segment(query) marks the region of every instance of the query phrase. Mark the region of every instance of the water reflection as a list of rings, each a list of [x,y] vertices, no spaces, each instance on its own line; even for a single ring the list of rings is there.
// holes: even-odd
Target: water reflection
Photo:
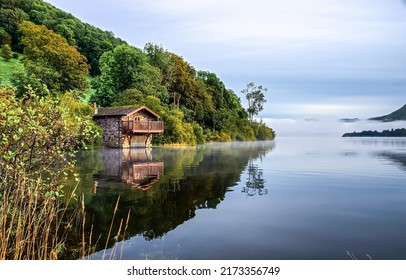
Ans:
[[[259,143],[242,143],[210,144],[203,147],[177,148],[155,148],[151,150],[114,150],[110,149],[85,152],[78,155],[78,162],[77,171],[80,175],[82,181],[77,191],[85,194],[86,220],[93,222],[88,225],[87,231],[92,230],[94,236],[100,237],[100,244],[105,244],[117,200],[119,197],[119,203],[112,232],[117,232],[121,220],[126,220],[129,210],[131,215],[127,231],[127,238],[138,235],[143,236],[146,241],[161,237],[178,226],[195,217],[197,209],[216,208],[224,200],[225,194],[241,181],[241,175],[246,169],[249,175],[246,184],[245,192],[249,195],[261,195],[266,194],[265,182],[262,170],[255,164],[255,160],[264,156],[274,148],[274,142],[261,142]],[[111,246],[114,240],[109,240]]]
[[[141,190],[146,190],[152,187],[157,182],[158,182],[161,176],[164,172],[164,161],[155,161],[152,157],[152,151],[149,149],[110,149],[103,151],[103,163],[105,168],[94,175],[94,189],[93,193],[96,194],[97,188],[104,187],[114,187],[116,182],[117,183],[123,182]],[[120,183],[117,187],[123,187]]]
[[[263,169],[258,166],[260,165],[256,164],[255,164],[253,160],[250,160],[250,161],[247,168],[248,177],[246,181],[245,185],[242,190],[242,192],[247,194],[247,196],[264,195],[268,193],[268,189],[265,188],[265,184],[266,182],[263,175]]]
[[[365,147],[371,147],[372,149],[371,153],[373,157],[388,160],[394,165],[399,166],[402,170],[406,170],[406,138],[379,137],[365,138],[360,137],[349,140],[352,144],[360,144]],[[381,151],[376,151],[377,148]]]
[[[393,164],[399,166],[401,169],[406,171],[406,153],[399,153],[387,151],[382,151],[384,152],[379,152],[375,154],[377,157],[387,159],[385,160],[390,160]]]
[[[390,148],[402,148],[406,147],[406,140],[405,138],[391,137],[354,137],[356,138],[348,139],[347,141],[354,144],[360,144],[364,146],[382,146]]]

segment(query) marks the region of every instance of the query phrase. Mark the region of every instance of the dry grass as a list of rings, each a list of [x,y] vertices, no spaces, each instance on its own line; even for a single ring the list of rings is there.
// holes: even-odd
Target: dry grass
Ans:
[[[0,211],[1,215],[0,220],[0,259],[27,260],[38,259],[42,260],[49,259],[57,259],[59,254],[64,250],[64,241],[70,225],[63,223],[66,211],[57,199],[51,196],[40,196],[39,184],[33,185],[25,181],[19,181],[19,185],[14,188],[8,188],[3,191],[1,199]]]
[[[1,191],[0,194],[0,260],[54,260],[66,257],[77,259],[89,258],[94,254],[99,241],[93,242],[93,225],[91,225],[90,233],[85,231],[86,219],[86,213],[83,194],[79,201],[80,208],[75,210],[69,209],[67,206],[74,197],[73,193],[63,202],[51,196],[46,197],[39,195],[41,192],[38,185],[32,185],[24,181],[20,181],[18,187]],[[121,220],[119,229],[115,237],[115,243],[109,259],[112,259],[117,252],[117,244],[120,240],[124,240],[130,217],[130,211],[125,224],[124,230],[122,235],[123,220]],[[119,202],[117,201],[113,216],[104,251],[103,258],[106,259],[105,253],[107,249],[110,236],[112,236],[112,227]],[[120,259],[124,248],[124,243],[121,249]],[[80,238],[77,237],[80,232]]]

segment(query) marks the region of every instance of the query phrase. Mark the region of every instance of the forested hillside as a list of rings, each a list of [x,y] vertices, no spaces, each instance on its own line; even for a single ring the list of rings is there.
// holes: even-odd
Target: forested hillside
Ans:
[[[25,54],[22,66],[11,75],[10,81],[18,98],[26,98],[29,92],[41,96],[52,96],[57,99],[69,92],[71,97],[91,103],[95,102],[100,106],[137,106],[146,105],[161,115],[165,125],[165,134],[155,138],[156,144],[177,143],[192,144],[203,143],[207,141],[256,140],[264,140],[273,139],[275,135],[274,131],[261,122],[254,121],[241,104],[241,100],[232,90],[228,89],[221,79],[214,73],[196,69],[179,55],[166,50],[161,45],[148,43],[141,48],[131,46],[111,32],[105,31],[81,21],[70,14],[40,0],[0,0],[0,42],[4,61],[13,60],[12,55],[16,52]],[[93,94],[88,96],[89,88]],[[262,110],[262,103],[257,106]],[[259,111],[254,108],[253,112]]]
[[[400,129],[383,130],[382,132],[367,130],[369,131],[356,132],[346,133],[341,137],[406,137],[406,131],[405,127]]]
[[[64,37],[70,45],[76,45],[79,52],[86,56],[91,67],[91,74],[95,75],[99,74],[99,58],[104,52],[114,49],[116,46],[127,43],[114,35],[112,32],[102,30],[89,24],[83,22],[72,15],[61,10],[41,0],[0,0],[0,44],[2,45],[6,43],[10,44],[14,51],[23,52],[24,45],[21,42],[21,36],[18,25],[24,21],[30,21],[39,25],[43,25]]]

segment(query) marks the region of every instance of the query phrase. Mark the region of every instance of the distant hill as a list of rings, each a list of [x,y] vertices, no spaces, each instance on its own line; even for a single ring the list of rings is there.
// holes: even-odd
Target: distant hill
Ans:
[[[356,132],[346,133],[341,137],[406,137],[406,131],[405,127],[400,129],[383,130],[382,132],[367,130],[369,131]]]
[[[356,118],[343,118],[338,121],[342,122],[347,123],[352,123],[360,121],[360,119]]]
[[[371,118],[368,120],[372,120],[384,122],[389,122],[401,120],[406,120],[406,103],[404,106],[397,110],[387,115],[382,116],[378,117]]]

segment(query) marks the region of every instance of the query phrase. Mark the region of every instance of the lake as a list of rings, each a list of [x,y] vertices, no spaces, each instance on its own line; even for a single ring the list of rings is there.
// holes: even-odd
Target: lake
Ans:
[[[206,259],[269,259],[296,260],[313,259],[320,260],[337,259],[406,259],[406,139],[398,138],[278,138],[272,142],[214,143],[202,147],[135,149],[124,150],[114,149],[103,149],[79,153],[77,170],[81,179],[76,193],[84,193],[87,214],[86,221],[92,221],[94,239],[100,238],[98,251],[89,258],[140,259],[179,259],[183,260]],[[122,234],[129,210],[130,214],[124,242],[118,242],[114,247],[114,235],[123,219]],[[119,201],[108,250],[103,250],[118,197]]]

